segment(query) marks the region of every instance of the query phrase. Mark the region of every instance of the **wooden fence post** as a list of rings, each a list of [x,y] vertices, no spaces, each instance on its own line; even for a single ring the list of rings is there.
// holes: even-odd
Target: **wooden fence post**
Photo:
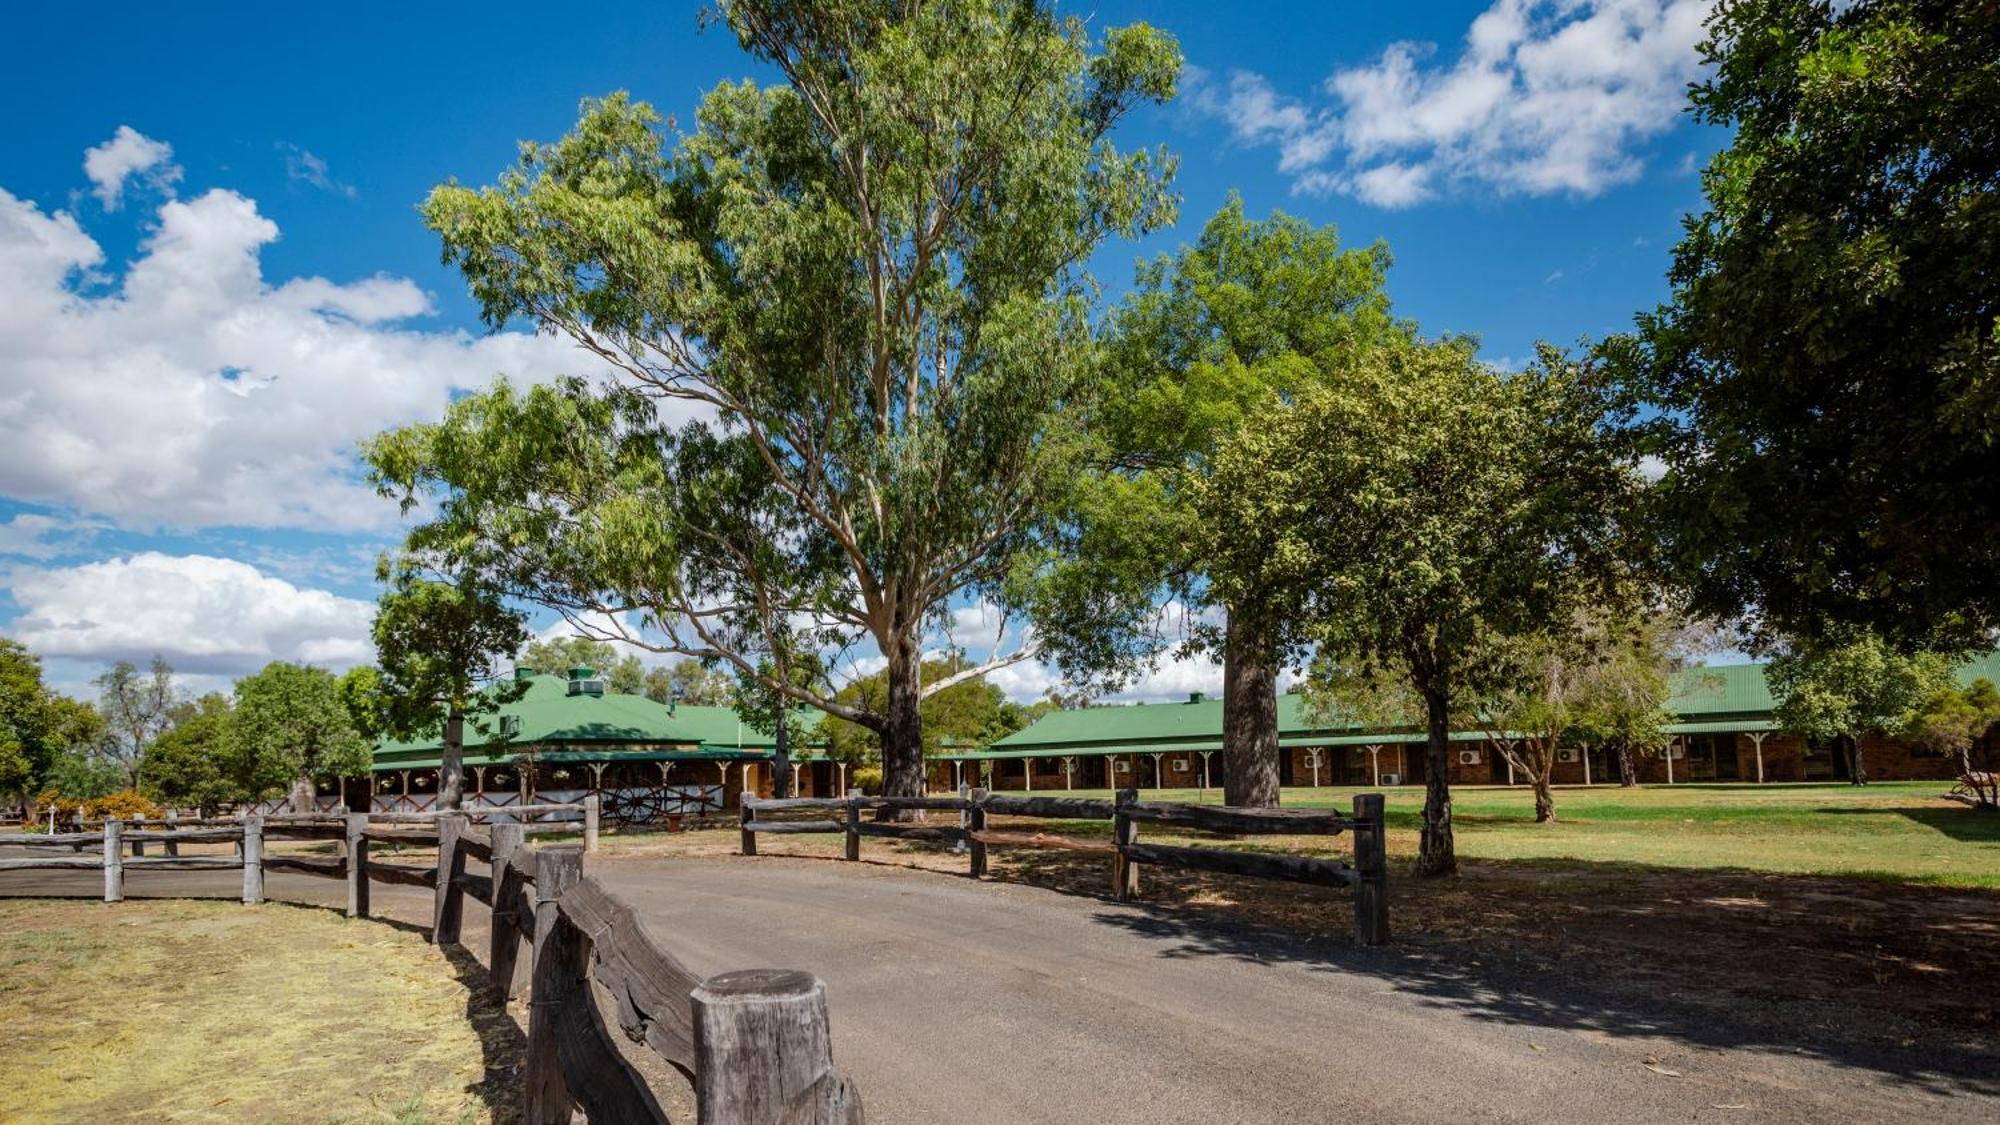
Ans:
[[[557,1020],[571,983],[565,979],[574,967],[562,964],[554,937],[561,920],[558,898],[582,876],[583,852],[577,847],[548,847],[535,850],[534,891],[535,923],[528,1033],[523,1072],[525,1087],[525,1121],[532,1125],[569,1125],[573,1100],[563,1077],[558,1056]]]
[[[464,873],[465,855],[458,843],[468,823],[464,813],[442,813],[437,817],[438,851],[431,940],[433,944],[459,943],[462,928],[463,890],[458,877]]]
[[[754,856],[758,854],[756,836],[749,826],[754,818],[750,800],[739,798],[739,819],[742,826],[740,832],[740,854],[747,856]]]
[[[968,797],[971,806],[968,810],[967,825],[970,860],[970,876],[975,879],[983,878],[987,873],[988,861],[987,845],[973,834],[984,833],[987,827],[987,812],[983,803],[989,791],[982,788],[970,789]]]
[[[247,905],[253,905],[263,902],[263,832],[264,817],[256,815],[244,817],[243,828],[243,873],[242,902]]]
[[[601,798],[598,793],[593,792],[584,798],[584,845],[586,854],[596,854],[599,849],[599,842]]]
[[[1138,865],[1126,855],[1126,848],[1137,841],[1137,823],[1126,814],[1125,807],[1137,801],[1137,792],[1133,789],[1122,789],[1116,793],[1114,811],[1114,834],[1113,887],[1114,896],[1121,902],[1138,896]]]
[[[143,840],[135,839],[132,843],[132,856],[139,857],[145,855],[145,844]],[[146,827],[146,817],[142,814],[136,814],[134,818],[134,829],[143,833]]]
[[[1367,945],[1379,945],[1389,940],[1384,807],[1383,794],[1358,794],[1353,799],[1355,866],[1359,879],[1355,889],[1355,933],[1357,942]]]
[[[169,810],[166,815],[168,831],[178,831],[178,810]],[[164,845],[164,853],[171,857],[179,857],[179,846],[177,841],[169,840]]]
[[[106,818],[103,828],[103,852],[104,902],[115,903],[123,901],[123,845],[121,837],[122,825],[116,818]]]
[[[347,873],[347,917],[352,918],[368,918],[370,914],[369,842],[366,836],[369,820],[369,813],[349,813],[346,819]]]
[[[691,992],[698,1123],[702,1125],[779,1122],[789,1125],[843,1125],[863,1119],[859,1094],[833,1070],[824,985],[809,973],[780,970],[744,970],[709,978]]]
[[[516,822],[493,823],[490,828],[492,856],[491,944],[489,962],[490,979],[503,1001],[511,998],[521,934],[514,902],[524,882],[517,854],[525,839],[524,826]]]
[[[845,859],[858,862],[861,854],[861,837],[859,831],[861,812],[859,802],[864,793],[859,789],[850,789],[847,793],[847,804],[845,808]]]

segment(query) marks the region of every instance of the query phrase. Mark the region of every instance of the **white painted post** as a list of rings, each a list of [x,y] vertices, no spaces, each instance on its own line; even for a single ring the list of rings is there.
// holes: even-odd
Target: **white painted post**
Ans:
[[[1769,732],[1747,732],[1753,743],[1755,755],[1757,782],[1761,784],[1765,783],[1765,776],[1764,761],[1762,755],[1762,744]]]
[[[1316,788],[1320,786],[1319,770],[1322,758],[1322,751],[1319,747],[1307,748],[1306,755],[1308,764],[1312,772],[1312,785]]]
[[[1073,789],[1074,772],[1077,759],[1073,756],[1065,756],[1062,760],[1065,779],[1065,790]]]
[[[1164,780],[1162,772],[1161,762],[1162,754],[1157,751],[1152,754],[1155,764],[1155,786],[1156,790],[1164,788]]]
[[[1032,793],[1032,774],[1034,759],[1029,757],[1024,757],[1022,760],[1024,780],[1024,790]]]
[[[1678,742],[1678,736],[1671,736],[1665,749],[1666,783],[1671,786],[1674,782],[1673,767],[1673,752]]]
[[[1201,777],[1201,787],[1204,792],[1211,786],[1210,775],[1210,758],[1213,751],[1201,751],[1202,764]]]
[[[1371,745],[1366,748],[1370,756],[1371,764],[1371,784],[1380,787],[1379,752],[1381,748],[1379,745]]]
[[[1589,787],[1592,783],[1591,768],[1591,749],[1588,743],[1582,743],[1579,751],[1582,759],[1584,775],[1584,784]]]

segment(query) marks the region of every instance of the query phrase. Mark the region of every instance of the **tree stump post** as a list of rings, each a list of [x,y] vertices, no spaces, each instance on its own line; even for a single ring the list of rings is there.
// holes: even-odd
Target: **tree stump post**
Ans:
[[[524,826],[516,822],[502,822],[491,825],[492,867],[492,889],[489,970],[490,980],[503,1002],[512,997],[519,945],[521,935],[514,903],[524,883],[517,855],[525,840]]]
[[[573,1100],[564,1079],[559,1061],[557,1023],[572,984],[573,967],[563,964],[554,934],[561,921],[558,901],[562,893],[582,877],[583,853],[578,847],[538,848],[534,854],[534,958],[532,963],[527,1041],[523,1071],[525,1086],[525,1121],[532,1125],[569,1125]]]
[[[859,801],[863,794],[860,789],[849,789],[847,793],[847,804],[845,808],[845,859],[852,861],[859,861],[861,854],[861,838],[859,830],[861,815]]]
[[[987,830],[987,812],[983,803],[989,791],[976,787],[968,792],[967,828],[970,859],[969,870],[970,878],[979,879],[987,874],[988,858],[987,845],[977,837]]]
[[[123,902],[122,824],[114,818],[106,818],[103,828],[103,853],[104,901],[108,903]]]
[[[258,814],[244,817],[243,828],[243,869],[242,902],[247,905],[261,904],[264,896],[263,861],[263,834],[264,818]]]
[[[369,820],[369,813],[349,813],[346,819],[347,899],[346,915],[350,918],[369,918],[370,912],[369,843],[366,836]]]
[[[755,834],[749,826],[753,819],[753,813],[749,799],[739,799],[740,845],[740,854],[747,856],[757,856],[757,843]]]
[[[860,1096],[833,1068],[824,984],[808,973],[782,970],[743,970],[709,978],[691,992],[698,1122],[704,1125],[781,1122],[791,1125],[845,1125],[862,1121]]]
[[[586,854],[596,854],[599,848],[601,796],[594,791],[584,798],[584,846]]]
[[[1120,789],[1115,796],[1114,823],[1113,894],[1118,901],[1128,901],[1138,895],[1138,864],[1127,856],[1126,848],[1137,842],[1138,823],[1127,815],[1124,807],[1137,802],[1136,789]]]
[[[1358,794],[1353,799],[1355,866],[1359,880],[1355,888],[1355,937],[1363,945],[1380,945],[1389,940],[1384,798],[1382,794]]]

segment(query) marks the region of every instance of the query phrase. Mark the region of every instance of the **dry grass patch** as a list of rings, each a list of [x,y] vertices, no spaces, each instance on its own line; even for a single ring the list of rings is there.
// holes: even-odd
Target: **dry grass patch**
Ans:
[[[494,1120],[486,1057],[503,1057],[511,1023],[468,1019],[468,991],[420,934],[378,923],[350,922],[328,911],[272,904],[256,907],[201,901],[133,901],[114,907],[82,901],[0,900],[0,989],[9,999],[10,1016],[0,1028],[0,1072],[9,1076],[0,1118],[24,1123],[86,1120],[356,1122],[469,1122]]]

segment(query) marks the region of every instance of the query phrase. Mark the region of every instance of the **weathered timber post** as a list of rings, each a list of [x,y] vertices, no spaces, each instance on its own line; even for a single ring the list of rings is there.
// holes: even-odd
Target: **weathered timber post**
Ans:
[[[1384,812],[1384,797],[1380,794],[1358,794],[1353,799],[1355,866],[1359,879],[1355,889],[1355,935],[1358,942],[1365,945],[1377,945],[1389,941],[1387,881]]]
[[[844,854],[847,860],[856,861],[860,859],[861,839],[859,829],[861,814],[859,802],[863,795],[860,789],[847,790],[845,847]]]
[[[754,816],[749,799],[739,799],[740,843],[740,854],[747,856],[757,856],[757,847],[756,834],[750,827]]]
[[[863,1120],[859,1094],[833,1069],[825,986],[809,973],[780,970],[743,970],[711,977],[691,992],[698,1123],[702,1125],[842,1125]]]
[[[461,935],[463,910],[463,889],[458,878],[464,873],[465,855],[459,843],[467,825],[467,818],[461,813],[447,813],[437,816],[438,854],[431,940],[433,944],[458,943]]]
[[[104,901],[108,903],[123,902],[122,824],[115,818],[106,818],[103,828],[103,851]]]
[[[524,883],[522,866],[518,854],[525,840],[524,826],[517,822],[498,822],[490,826],[492,856],[491,881],[492,888],[489,968],[490,980],[503,1001],[512,998],[519,943],[521,934],[514,902]]]
[[[573,1100],[562,1075],[558,1054],[557,1020],[575,969],[562,963],[554,938],[560,922],[559,896],[582,877],[583,852],[577,847],[548,847],[534,851],[534,958],[532,963],[527,1041],[523,1072],[525,1087],[525,1121],[532,1125],[569,1125]]]
[[[1115,795],[1114,829],[1113,892],[1118,901],[1126,901],[1138,895],[1138,864],[1127,856],[1126,849],[1137,841],[1138,822],[1128,816],[1124,807],[1137,802],[1137,789],[1120,789]]]
[[[594,792],[584,798],[584,846],[586,854],[596,854],[599,849],[599,841],[601,797],[598,793]]]
[[[247,905],[253,905],[263,902],[263,834],[264,818],[260,815],[251,815],[244,818],[242,847],[243,870],[242,902]]]
[[[132,854],[136,857],[145,856],[145,844],[143,840],[135,839],[132,843]],[[134,818],[134,831],[143,832],[146,827],[146,817],[142,814],[136,814]]]
[[[349,813],[346,819],[347,879],[347,917],[352,918],[366,918],[370,916],[369,844],[366,835],[370,814],[364,813]]]
[[[969,794],[970,806],[968,813],[968,837],[970,856],[970,876],[976,880],[987,874],[988,860],[987,844],[978,837],[987,829],[987,812],[984,803],[989,791],[982,789],[972,789]]]
[[[169,810],[166,815],[168,831],[178,831],[178,810]],[[179,846],[177,841],[169,840],[164,845],[164,853],[171,857],[179,857]]]

